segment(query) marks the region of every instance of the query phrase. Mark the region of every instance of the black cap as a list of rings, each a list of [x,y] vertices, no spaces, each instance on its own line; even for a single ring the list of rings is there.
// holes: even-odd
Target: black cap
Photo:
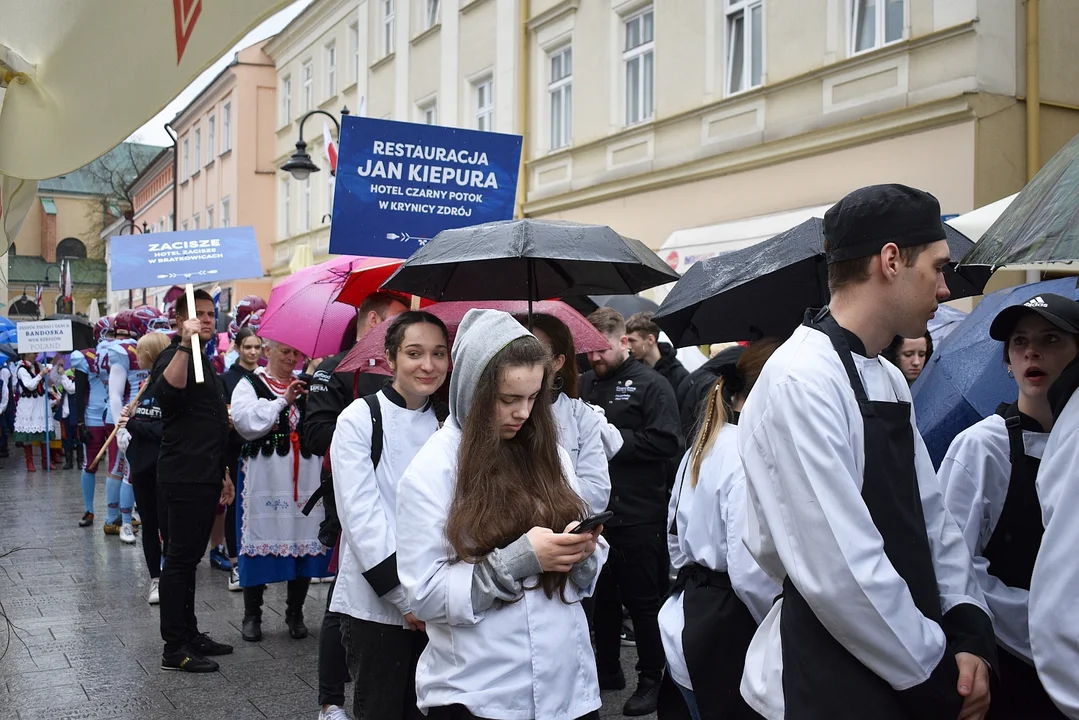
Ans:
[[[1022,304],[1006,307],[997,314],[990,327],[989,334],[992,339],[1000,341],[1008,340],[1015,327],[1024,315],[1031,312],[1041,316],[1058,328],[1067,332],[1079,334],[1079,302],[1056,294],[1045,293],[1034,297]]]
[[[899,184],[887,184],[863,187],[849,194],[826,212],[823,221],[823,228],[828,264],[875,255],[888,243],[893,243],[902,248],[927,244],[946,239],[938,200],[929,193]]]

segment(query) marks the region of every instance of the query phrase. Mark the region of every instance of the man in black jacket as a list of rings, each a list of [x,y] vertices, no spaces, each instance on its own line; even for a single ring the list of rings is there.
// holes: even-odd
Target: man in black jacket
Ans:
[[[190,313],[184,295],[177,302],[176,314],[180,332],[157,359],[152,374],[159,378],[153,390],[161,409],[163,425],[158,465],[158,490],[159,520],[169,528],[165,565],[160,578],[160,628],[165,643],[161,669],[194,672],[215,672],[219,665],[206,657],[231,653],[233,647],[216,642],[198,630],[195,608],[196,566],[204,554],[219,503],[228,505],[234,498],[234,489],[226,474],[225,448],[229,428],[224,385],[203,353],[194,356],[191,337],[200,336],[200,351],[214,335],[214,303],[208,292],[196,290],[194,313]],[[195,379],[194,362],[202,363],[204,382],[198,384]]]
[[[625,444],[609,464],[612,487],[609,509],[615,513],[604,529],[611,551],[596,588],[594,625],[600,688],[619,689],[626,685],[620,662],[622,604],[631,612],[639,655],[637,691],[626,703],[622,713],[633,716],[655,713],[665,659],[658,626],[658,613],[668,588],[669,558],[666,541],[667,479],[669,464],[681,450],[677,401],[670,385],[661,375],[627,354],[626,324],[620,314],[609,308],[601,308],[588,317],[590,322],[609,339],[609,349],[588,354],[593,369],[581,377],[580,398],[603,409],[609,422],[620,430]]]
[[[675,393],[677,400],[681,402],[679,389],[690,373],[677,358],[677,351],[671,344],[658,341],[662,330],[653,320],[654,312],[640,312],[630,317],[626,322],[626,332],[630,350],[634,357],[653,369],[667,379]]]
[[[339,415],[354,399],[375,393],[382,389],[387,380],[386,376],[364,373],[339,373],[335,371],[352,346],[324,360],[313,375],[310,385],[305,419],[302,430],[304,444],[314,454],[329,458],[329,449]],[[341,641],[341,615],[328,610],[333,590],[331,585],[319,640],[319,701],[324,715],[334,706],[343,707],[345,702],[345,685],[348,674],[344,648]],[[378,292],[367,297],[361,304],[357,318],[356,337],[357,342],[370,330],[388,318],[409,309],[401,298],[390,293]],[[336,517],[332,493],[324,497],[326,512]],[[324,464],[322,482],[332,489],[332,478],[328,466]]]

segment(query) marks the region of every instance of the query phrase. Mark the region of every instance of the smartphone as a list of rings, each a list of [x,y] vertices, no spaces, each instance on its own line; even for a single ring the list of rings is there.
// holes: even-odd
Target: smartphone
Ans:
[[[610,511],[600,513],[590,516],[585,519],[569,532],[572,534],[582,534],[591,531],[604,523],[613,517],[614,513]]]

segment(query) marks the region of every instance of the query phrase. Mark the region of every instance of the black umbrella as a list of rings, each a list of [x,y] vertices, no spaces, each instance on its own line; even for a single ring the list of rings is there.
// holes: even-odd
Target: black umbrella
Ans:
[[[592,295],[590,296],[577,296],[565,298],[565,302],[583,315],[587,315],[601,307],[611,307],[627,318],[639,312],[657,312],[660,306],[652,300],[636,295]]]
[[[661,306],[654,319],[678,347],[728,341],[752,340],[767,336],[786,338],[800,323],[807,308],[825,306],[830,299],[821,218],[811,218],[791,229],[750,247],[730,252],[696,263],[674,287]],[[945,274],[953,299],[980,294],[993,269],[974,265],[958,269],[949,266]],[[945,225],[951,257],[958,261],[974,244],[959,232]]]
[[[642,243],[620,235],[607,226],[525,219],[492,223],[443,231],[410,257],[382,287],[386,289],[440,301],[483,300],[524,300],[535,301],[572,295],[631,294],[677,280],[679,275]]]
[[[72,331],[73,350],[81,350],[94,347],[96,344],[94,340],[93,327],[86,319],[75,315],[67,314],[56,314],[45,318],[49,321],[58,321],[71,320]]]
[[[12,360],[18,359],[19,355],[16,348],[11,345],[7,343],[2,343],[0,346],[0,354],[1,354]]]

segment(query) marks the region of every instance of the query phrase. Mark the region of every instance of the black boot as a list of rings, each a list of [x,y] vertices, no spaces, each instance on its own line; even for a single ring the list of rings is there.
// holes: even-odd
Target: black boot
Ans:
[[[623,709],[623,716],[640,716],[649,715],[656,712],[660,690],[660,680],[643,674],[639,676],[637,689],[634,693],[626,702]]]
[[[84,447],[81,442],[76,444],[75,452],[76,454],[76,460],[77,464],[80,469],[84,467]]]
[[[298,578],[287,583],[286,623],[292,639],[305,639],[309,632],[304,623],[303,612],[303,607],[308,591],[310,583],[310,578]]]
[[[265,585],[243,588],[245,611],[242,627],[242,639],[249,642],[259,642],[262,638],[261,624],[263,599],[265,589]]]
[[[74,454],[72,449],[69,447],[64,450],[65,463],[63,467],[64,470],[69,470],[73,469],[73,456]]]

